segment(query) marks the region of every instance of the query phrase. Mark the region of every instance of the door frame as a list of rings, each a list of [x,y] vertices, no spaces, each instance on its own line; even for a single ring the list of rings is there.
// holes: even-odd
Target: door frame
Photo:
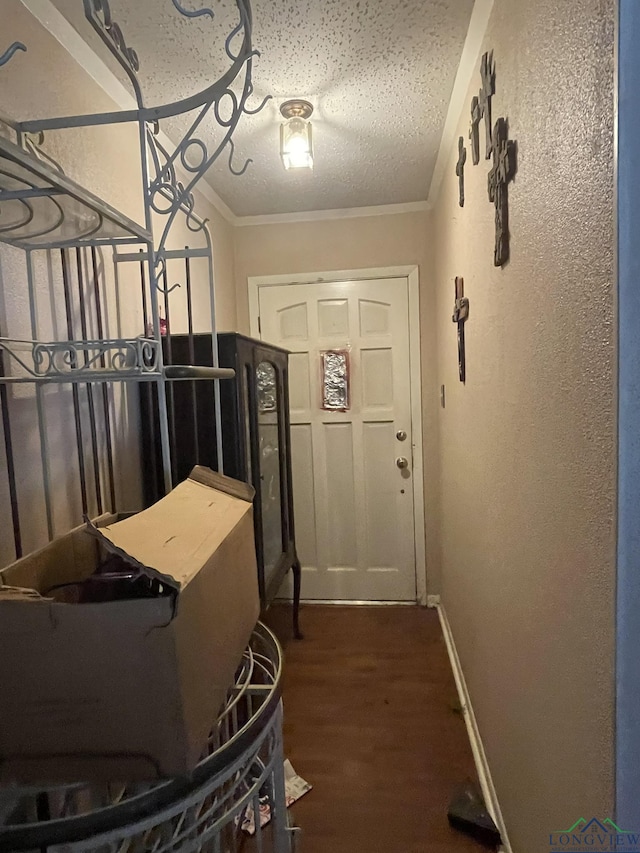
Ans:
[[[414,542],[417,604],[427,605],[427,574],[426,555],[423,444],[420,327],[419,294],[419,269],[417,265],[402,266],[287,274],[263,276],[251,276],[247,278],[250,325],[250,332],[253,337],[262,339],[259,321],[259,291],[261,287],[303,284],[311,285],[345,281],[356,281],[376,279],[395,279],[407,283],[409,306],[409,343],[413,466]]]

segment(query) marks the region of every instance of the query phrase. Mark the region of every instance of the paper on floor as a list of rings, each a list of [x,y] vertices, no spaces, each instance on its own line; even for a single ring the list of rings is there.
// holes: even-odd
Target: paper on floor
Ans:
[[[286,806],[287,808],[312,789],[311,785],[296,773],[290,761],[286,759],[284,763],[285,787]],[[252,836],[256,831],[253,805],[248,805],[243,814],[238,817],[237,822],[241,822],[241,828]],[[271,809],[268,796],[262,796],[260,800],[260,826],[264,827],[271,819]]]

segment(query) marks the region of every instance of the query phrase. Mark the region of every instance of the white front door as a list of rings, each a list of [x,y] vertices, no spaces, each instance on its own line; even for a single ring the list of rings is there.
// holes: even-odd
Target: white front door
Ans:
[[[294,507],[297,549],[303,567],[302,595],[303,599],[416,601],[412,465],[411,407],[407,278],[266,286],[259,287],[259,310],[262,340],[288,348]],[[339,410],[325,408],[325,396],[331,396],[323,369],[327,352],[338,352],[338,367],[346,351],[349,365],[348,405]],[[346,390],[336,374],[333,403],[339,405]]]

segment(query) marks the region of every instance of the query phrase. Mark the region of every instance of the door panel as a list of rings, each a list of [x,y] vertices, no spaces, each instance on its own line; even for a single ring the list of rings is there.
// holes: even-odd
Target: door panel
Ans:
[[[358,561],[355,483],[354,476],[353,444],[352,425],[348,423],[324,424],[324,435],[327,495],[328,532],[327,543],[327,567],[331,569],[345,568],[357,565]]]
[[[267,341],[290,349],[290,401],[296,533],[298,551],[303,567],[303,597],[336,600],[416,600],[411,459],[411,417],[407,279],[380,280],[315,284],[260,286],[259,297],[262,336]],[[350,364],[350,406],[348,411],[327,411],[322,408],[322,351],[348,348]],[[395,462],[400,455],[406,457],[409,465],[403,470]],[[405,442],[395,438],[399,429],[408,433]]]
[[[311,424],[291,424],[292,466],[292,482],[294,498],[294,517],[298,557],[303,565],[314,566],[318,564],[314,482],[315,483]]]

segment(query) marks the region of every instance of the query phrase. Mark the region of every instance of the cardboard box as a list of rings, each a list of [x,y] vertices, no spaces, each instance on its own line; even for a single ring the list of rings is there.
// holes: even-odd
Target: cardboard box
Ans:
[[[186,774],[196,766],[259,614],[251,487],[202,468],[195,468],[188,479],[148,510],[90,533],[81,527],[1,571],[0,604],[0,781],[24,783],[149,780]],[[105,555],[105,549],[119,554],[170,589],[170,594],[155,598],[76,604],[57,602],[39,595],[55,585],[86,579]]]

